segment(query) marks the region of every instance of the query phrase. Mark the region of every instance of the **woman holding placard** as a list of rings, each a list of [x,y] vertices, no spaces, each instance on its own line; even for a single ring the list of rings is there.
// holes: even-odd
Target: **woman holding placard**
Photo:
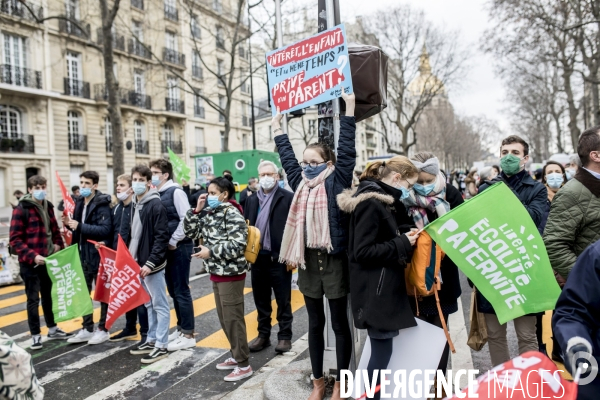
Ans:
[[[272,130],[283,167],[287,175],[289,185],[295,193],[284,231],[280,254],[280,262],[299,268],[298,277],[298,286],[304,297],[309,320],[309,349],[314,380],[310,400],[320,400],[324,397],[325,385],[323,376],[324,338],[325,320],[323,294],[327,297],[331,315],[332,327],[336,337],[337,371],[348,369],[351,357],[352,341],[347,315],[348,275],[348,259],[346,253],[348,243],[348,216],[341,212],[336,202],[336,196],[352,185],[353,173],[356,162],[355,137],[356,125],[354,115],[355,95],[342,93],[346,104],[346,115],[340,117],[341,131],[336,155],[331,148],[321,143],[311,144],[304,150],[302,162],[298,163],[292,146],[287,135],[283,133],[280,127],[281,114],[277,113],[272,122]],[[338,379],[331,399],[340,399],[340,383]]]

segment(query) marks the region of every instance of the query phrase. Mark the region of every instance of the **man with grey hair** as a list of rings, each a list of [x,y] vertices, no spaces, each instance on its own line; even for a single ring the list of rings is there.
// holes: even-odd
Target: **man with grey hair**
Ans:
[[[293,193],[281,188],[278,183],[280,179],[277,166],[272,161],[262,161],[258,166],[259,178],[259,187],[255,195],[247,197],[244,209],[244,218],[261,231],[261,249],[257,259],[251,270],[251,279],[254,299],[258,314],[258,338],[249,344],[250,351],[256,352],[270,346],[271,324],[271,290],[273,290],[277,304],[277,320],[279,325],[278,342],[275,351],[281,353],[289,351],[291,347],[293,314],[291,308],[291,293],[292,271],[288,269],[286,265],[279,262],[279,254],[284,230],[288,214],[293,198]]]
[[[578,154],[576,153],[571,155],[569,160],[569,164],[565,165],[565,171],[567,176],[567,180],[571,180],[576,174],[579,168],[582,167],[582,163],[580,158]]]

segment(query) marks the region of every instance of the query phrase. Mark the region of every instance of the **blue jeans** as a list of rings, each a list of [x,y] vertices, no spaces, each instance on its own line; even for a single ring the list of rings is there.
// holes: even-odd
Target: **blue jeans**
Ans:
[[[145,304],[148,312],[148,319],[149,327],[146,342],[151,343],[155,343],[155,347],[160,348],[166,348],[168,343],[169,328],[170,322],[170,309],[166,293],[165,273],[164,269],[142,279],[142,284],[149,294],[151,301]]]
[[[188,240],[184,240],[184,242],[180,242],[176,250],[168,250],[167,255],[166,280],[168,291],[173,301],[175,311],[177,319],[177,329],[185,334],[194,334],[194,314],[193,303],[189,283],[191,256],[193,249],[193,243]]]

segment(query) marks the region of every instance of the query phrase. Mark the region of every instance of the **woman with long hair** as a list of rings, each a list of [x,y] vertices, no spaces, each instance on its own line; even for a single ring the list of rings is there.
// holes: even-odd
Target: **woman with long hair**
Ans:
[[[359,187],[344,192],[338,196],[338,203],[342,211],[350,214],[349,247],[350,290],[352,294],[352,309],[355,326],[360,329],[367,329],[371,346],[371,355],[367,369],[372,380],[374,370],[386,370],[390,360],[393,347],[393,338],[399,334],[399,330],[416,326],[416,322],[409,304],[406,290],[405,273],[406,263],[410,260],[418,235],[410,229],[414,225],[401,201],[409,195],[409,191],[418,178],[418,170],[405,156],[396,156],[387,161],[375,161],[361,174]],[[380,399],[379,391],[373,399]]]
[[[332,326],[336,339],[337,371],[348,369],[351,355],[352,338],[347,315],[348,275],[348,261],[346,252],[348,245],[348,216],[341,212],[336,201],[336,196],[352,185],[353,173],[356,162],[355,135],[356,128],[354,115],[355,95],[342,94],[346,104],[346,115],[339,118],[341,126],[336,157],[332,149],[322,143],[310,144],[304,151],[302,160],[299,164],[287,135],[281,133],[280,122],[282,117],[279,113],[273,118],[272,125],[276,145],[291,188],[295,193],[284,231],[279,261],[298,268],[298,286],[304,297],[309,320],[309,350],[313,375],[313,389],[309,400],[320,400],[324,397],[325,385],[323,375],[324,339],[325,320],[323,294],[328,298]],[[340,399],[339,372],[331,399]]]
[[[478,170],[475,168],[470,171],[465,180],[466,187],[465,194],[465,199],[470,199],[474,197],[478,193],[479,175]]]

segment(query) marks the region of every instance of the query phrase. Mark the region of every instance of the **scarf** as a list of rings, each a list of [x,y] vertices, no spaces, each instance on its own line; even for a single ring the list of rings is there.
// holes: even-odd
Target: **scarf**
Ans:
[[[450,204],[445,200],[446,184],[444,176],[440,172],[437,176],[434,189],[426,196],[423,196],[411,190],[410,196],[402,201],[405,206],[408,210],[408,214],[412,217],[418,229],[422,229],[429,224],[427,213],[428,210],[437,213],[438,217],[442,216],[450,210]]]
[[[52,232],[50,224],[50,218],[48,210],[48,203],[46,199],[40,204],[33,198],[31,194],[26,194],[19,200],[22,202],[26,202],[35,206],[38,210],[43,222],[46,234],[47,240],[47,247],[48,255],[53,254],[54,250],[54,246],[52,238]]]
[[[288,265],[305,269],[304,247],[325,249],[329,252],[333,250],[328,220],[328,200],[324,182],[334,171],[336,167],[332,166],[327,168],[316,177],[310,180],[302,173],[303,178],[295,193],[284,231],[279,261]],[[305,231],[307,238],[304,237]]]
[[[275,185],[271,192],[267,194],[261,189],[257,191],[257,194],[259,202],[259,212],[256,220],[255,227],[258,228],[261,233],[261,250],[271,251],[271,239],[269,219],[270,219],[271,204],[275,194],[279,187]]]

